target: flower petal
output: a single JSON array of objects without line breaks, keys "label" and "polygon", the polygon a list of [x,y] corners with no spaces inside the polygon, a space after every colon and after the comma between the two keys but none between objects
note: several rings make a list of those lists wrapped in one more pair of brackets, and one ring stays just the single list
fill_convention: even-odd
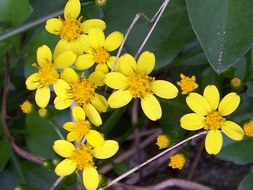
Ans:
[{"label": "flower petal", "polygon": [[196,113],[191,113],[187,114],[182,117],[181,116],[180,123],[181,127],[187,130],[192,130],[190,131],[198,130],[204,127],[204,123],[205,117]]},{"label": "flower petal", "polygon": [[86,167],[83,171],[83,181],[84,185],[87,190],[96,190],[98,188],[99,182],[99,175],[97,171],[94,167]]},{"label": "flower petal", "polygon": [[106,73],[105,84],[114,89],[122,89],[127,87],[128,78],[124,75],[122,73],[116,72],[112,72],[107,74]]},{"label": "flower petal", "polygon": [[99,19],[87,19],[89,20],[85,20],[81,25],[84,32],[87,33],[91,30],[90,29],[97,27],[102,30],[104,30],[106,27],[106,25],[104,21]]},{"label": "flower petal", "polygon": [[102,124],[102,120],[98,112],[94,107],[92,104],[85,104],[84,106],[83,104],[83,108],[85,112],[85,113],[90,121],[96,126],[100,126]]},{"label": "flower petal", "polygon": [[114,65],[116,58],[116,56],[110,56],[108,61],[107,62],[108,67],[112,70],[111,71],[121,72],[120,71],[120,66],[118,60],[115,65]]},{"label": "flower petal", "polygon": [[36,102],[39,107],[44,108],[48,105],[50,98],[50,91],[49,87],[42,87],[44,88],[39,88],[36,90],[35,99]]},{"label": "flower petal", "polygon": [[69,101],[63,101],[61,98],[57,97],[54,99],[54,104],[56,109],[58,110],[62,110],[67,108],[71,106],[72,102],[73,101],[67,100]]},{"label": "flower petal", "polygon": [[73,131],[76,127],[75,123],[71,122],[66,122],[65,124],[64,122],[63,128],[68,131]]},{"label": "flower petal", "polygon": [[56,153],[61,156],[65,158],[71,157],[72,153],[75,149],[74,145],[71,143],[65,140],[56,140],[54,143],[53,148]]},{"label": "flower petal", "polygon": [[146,75],[150,74],[154,68],[155,64],[155,55],[152,53],[148,51],[146,51],[142,53],[139,58],[137,62],[137,71]]},{"label": "flower petal", "polygon": [[90,54],[83,54],[85,55],[80,55],[77,59],[74,65],[75,65],[76,69],[79,70],[84,70],[89,68],[92,67],[95,61],[94,60],[94,56]]},{"label": "flower petal", "polygon": [[76,59],[76,54],[71,51],[67,51],[63,53],[62,53],[55,58],[55,63],[54,61],[56,68],[63,68],[71,66],[75,61]]},{"label": "flower petal", "polygon": [[85,120],[85,113],[83,109],[79,106],[75,106],[72,111],[73,118],[77,121],[81,121]]},{"label": "flower petal", "polygon": [[54,83],[53,88],[54,86],[54,90],[56,94],[56,95],[63,99],[67,98],[66,97],[66,95],[68,91],[70,88],[69,84],[65,81],[61,79],[59,79]]},{"label": "flower petal", "polygon": [[228,94],[227,94],[221,101],[218,108],[219,113],[223,116],[226,116],[230,114],[236,110],[239,105],[240,101],[240,96],[233,92]]},{"label": "flower petal", "polygon": [[[65,68],[64,69],[62,73],[61,71],[60,77],[61,75],[61,79],[62,79],[68,83],[73,83],[71,84],[76,83],[79,81],[79,77],[78,74],[71,68],[67,67]],[[66,86],[65,89],[68,89],[69,87],[65,85]]]},{"label": "flower petal", "polygon": [[186,101],[188,105],[191,109],[192,110],[197,113],[202,115],[206,115],[212,111],[212,110],[207,100],[207,99],[200,95],[196,93],[191,93],[187,96]]},{"label": "flower petal", "polygon": [[119,90],[115,92],[111,94],[111,95],[108,100],[108,103],[111,108],[118,108],[122,107],[126,105],[131,101],[132,97],[132,96],[129,90]]},{"label": "flower petal", "polygon": [[89,40],[89,42],[92,48],[97,49],[95,48],[100,48],[104,46],[105,38],[104,34],[102,30],[98,28],[92,28],[89,32],[88,36]]},{"label": "flower petal", "polygon": [[95,108],[97,110],[100,112],[106,112],[106,111],[108,107],[108,105],[107,101],[104,96],[100,95],[96,93],[94,98],[91,103],[92,103],[92,104]]},{"label": "flower petal", "polygon": [[47,20],[46,23],[45,29],[50,33],[57,35],[59,35],[59,33],[63,25],[63,23],[60,19],[54,18]]},{"label": "flower petal", "polygon": [[103,71],[104,73],[108,73],[109,71],[108,67],[106,63],[99,63],[101,64],[97,64],[95,70],[96,71]]},{"label": "flower petal", "polygon": [[171,99],[176,97],[178,93],[178,91],[177,87],[173,84],[167,81],[161,80],[156,80],[151,83],[151,85],[152,91],[158,96],[162,98]]},{"label": "flower petal", "polygon": [[212,110],[213,111],[217,109],[220,99],[219,91],[218,90],[216,86],[214,85],[208,85],[204,90],[203,96],[206,98]]},{"label": "flower petal", "polygon": [[83,136],[82,136],[80,132],[74,131],[72,131],[68,133],[67,136],[67,140],[71,142],[74,141],[81,141]]},{"label": "flower petal", "polygon": [[221,132],[218,130],[210,130],[207,135],[205,139],[205,146],[206,150],[209,154],[213,154],[215,155],[219,153],[222,147],[222,144],[223,140]]},{"label": "flower petal", "polygon": [[229,121],[225,121],[224,125],[222,127],[222,131],[229,137],[234,140],[237,140],[238,141],[243,139],[244,133],[243,129],[237,124],[235,122]]},{"label": "flower petal", "polygon": [[99,86],[103,86],[105,83],[105,73],[102,71],[95,71],[90,74],[88,79],[94,83],[95,83],[95,85]]},{"label": "flower petal", "polygon": [[154,121],[160,119],[162,115],[162,112],[160,104],[156,98],[151,93],[149,96],[148,94],[145,98],[141,99],[141,105],[142,109],[145,114],[149,119]]},{"label": "flower petal", "polygon": [[38,63],[40,67],[42,67],[46,65],[51,64],[52,60],[52,53],[49,47],[45,45],[40,46],[37,50],[37,63]]},{"label": "flower petal", "polygon": [[66,176],[71,174],[76,170],[77,164],[73,161],[69,159],[65,159],[59,163],[56,167],[55,169],[55,173],[59,176]]},{"label": "flower petal", "polygon": [[26,80],[26,86],[28,90],[32,90],[37,89],[40,85],[40,81],[38,73],[33,73],[33,74],[29,76]]},{"label": "flower petal", "polygon": [[134,73],[136,69],[136,62],[134,58],[129,54],[125,54],[123,55],[119,58],[118,62],[120,66],[120,69],[122,73],[128,76]]},{"label": "flower petal", "polygon": [[55,58],[66,51],[71,51],[77,55],[81,55],[83,52],[83,43],[80,43],[83,41],[79,40],[82,38],[80,37],[85,35],[81,35],[77,40],[67,41],[63,39],[60,40],[57,44],[54,51],[54,56],[53,54],[54,58]]},{"label": "flower petal", "polygon": [[124,37],[123,34],[117,31],[112,33],[105,39],[105,41],[104,48],[108,51],[113,51],[117,49],[121,44],[123,40]]},{"label": "flower petal", "polygon": [[64,18],[67,19],[75,19],[79,16],[81,9],[81,5],[79,0],[68,0],[67,4],[65,5],[64,14]]},{"label": "flower petal", "polygon": [[103,145],[103,146],[94,149],[94,157],[98,158],[99,159],[106,159],[111,157],[116,154],[119,148],[118,142],[113,140],[106,140]]},{"label": "flower petal", "polygon": [[91,146],[95,148],[99,148],[103,146],[105,142],[104,138],[102,134],[94,130],[90,130],[87,134],[86,137],[87,141]]}]

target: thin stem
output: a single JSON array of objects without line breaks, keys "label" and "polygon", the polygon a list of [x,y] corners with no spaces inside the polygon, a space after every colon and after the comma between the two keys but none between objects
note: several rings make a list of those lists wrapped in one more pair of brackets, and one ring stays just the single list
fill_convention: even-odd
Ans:
[{"label": "thin stem", "polygon": [[54,121],[50,121],[51,126],[52,126],[57,134],[61,139],[65,139],[63,135],[61,133],[59,129]]},{"label": "thin stem", "polygon": [[49,190],[54,190],[60,183],[64,178],[64,176],[60,176],[62,177],[58,177],[58,178],[50,188]]}]

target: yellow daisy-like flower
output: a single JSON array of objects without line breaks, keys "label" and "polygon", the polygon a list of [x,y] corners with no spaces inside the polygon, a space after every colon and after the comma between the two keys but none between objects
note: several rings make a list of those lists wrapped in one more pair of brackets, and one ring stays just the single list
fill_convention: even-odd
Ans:
[{"label": "yellow daisy-like flower", "polygon": [[78,55],[82,54],[84,50],[83,48],[86,46],[87,38],[87,34],[91,28],[96,27],[101,28],[99,29],[103,30],[107,27],[106,26],[105,22],[99,19],[90,19],[83,22],[82,21],[82,17],[79,17],[81,9],[81,5],[79,0],[68,0],[64,10],[64,20],[60,18],[54,18],[47,20],[46,25],[45,27],[47,31],[55,35],[59,35],[61,39],[56,46],[54,54],[54,56],[56,56],[63,52],[67,50],[71,50],[77,54]]},{"label": "yellow daisy-like flower", "polygon": [[198,84],[196,82],[196,77],[194,75],[190,77],[186,76],[185,75],[181,73],[180,75],[181,79],[181,80],[177,82],[178,86],[180,86],[182,91],[182,94],[187,94],[193,91],[197,88],[198,88]]},{"label": "yellow daisy-like flower", "polygon": [[213,85],[208,85],[204,90],[203,96],[199,94],[195,93],[191,93],[187,96],[186,101],[188,105],[195,113],[190,113],[183,116],[180,121],[181,123],[181,127],[188,130],[198,130],[202,128],[209,131],[205,139],[205,145],[206,151],[210,154],[217,154],[221,151],[222,143],[223,139],[221,134],[220,129],[229,137],[234,140],[243,140],[244,132],[240,126],[234,122],[225,119],[224,115],[225,116],[229,115],[236,110],[240,102],[240,96],[233,92],[227,94],[220,102],[220,97],[218,89]]},{"label": "yellow daisy-like flower", "polygon": [[251,121],[246,122],[243,127],[244,131],[247,136],[253,137],[253,120],[249,120]]},{"label": "yellow daisy-like flower", "polygon": [[31,102],[27,100],[23,102],[20,106],[20,108],[23,112],[24,113],[29,114],[27,113],[31,113],[32,109],[32,107],[33,107]]},{"label": "yellow daisy-like flower", "polygon": [[69,68],[65,68],[61,74],[61,78],[65,80],[61,84],[57,89],[55,87],[55,92],[57,96],[54,101],[55,107],[56,109],[61,110],[70,107],[72,103],[74,103],[82,107],[85,113],[91,122],[96,126],[102,125],[102,121],[99,112],[106,112],[108,104],[105,98],[101,95],[96,92],[97,87],[104,85],[104,80],[105,74],[101,71],[97,71],[90,74],[88,78],[83,77],[79,77],[73,69]]},{"label": "yellow daisy-like flower", "polygon": [[184,155],[180,153],[179,153],[177,154],[176,154],[170,157],[170,160],[168,165],[174,169],[179,169],[181,170],[184,166],[186,162],[186,159]]},{"label": "yellow daisy-like flower", "polygon": [[104,140],[103,136],[97,131],[92,130],[86,135],[87,143],[85,144],[80,144],[76,147],[71,143],[67,141],[63,140],[58,140],[54,142],[53,148],[56,153],[65,158],[65,159],[56,166],[55,171],[58,176],[66,176],[71,174],[77,170],[83,170],[82,176],[84,185],[87,190],[94,190],[98,188],[99,182],[99,175],[94,162],[94,158],[101,159],[106,159],[111,157],[117,152],[119,147],[117,142],[113,140]]},{"label": "yellow daisy-like flower", "polygon": [[178,89],[171,83],[167,81],[161,80],[155,80],[155,77],[148,76],[152,71],[155,65],[155,57],[153,53],[146,51],[141,54],[136,64],[135,59],[131,55],[127,54],[121,56],[120,61],[120,72],[111,72],[106,75],[105,83],[110,87],[117,90],[108,98],[108,103],[111,108],[117,108],[122,107],[128,104],[133,98],[137,98],[141,99],[141,105],[142,109],[147,117],[152,120],[157,120],[161,118],[162,112],[160,104],[154,94],[162,98],[171,99],[176,97],[178,93]]},{"label": "yellow daisy-like flower", "polygon": [[54,89],[62,85],[60,84],[65,81],[59,79],[59,75],[57,71],[58,68],[62,68],[67,67],[71,65],[75,62],[76,58],[76,56],[73,52],[69,51],[67,51],[61,54],[54,59],[54,64],[52,61],[52,53],[48,46],[44,45],[40,47],[39,47],[37,51],[37,58],[38,68],[38,72],[31,75],[27,78],[26,83],[27,89],[31,90],[35,90],[36,88],[35,100],[38,106],[42,108],[45,108],[48,104],[50,97],[50,86],[53,85]]},{"label": "yellow daisy-like flower", "polygon": [[87,135],[90,131],[91,125],[89,121],[87,120],[85,120],[85,114],[84,110],[80,107],[79,106],[75,106],[72,111],[72,115],[75,121],[76,122],[66,122],[63,127],[65,129],[69,132],[67,136],[67,140],[70,141],[76,141],[80,142],[86,134]]},{"label": "yellow daisy-like flower", "polygon": [[160,148],[158,149],[163,149],[168,147],[170,143],[170,140],[168,136],[166,135],[159,135],[157,138],[157,140],[156,145]]},{"label": "yellow daisy-like flower", "polygon": [[110,56],[110,51],[113,51],[117,49],[121,44],[123,40],[123,34],[117,31],[112,33],[106,38],[105,37],[104,33],[101,29],[97,28],[94,28],[89,31],[88,36],[88,44],[84,50],[86,54],[82,55],[79,56],[75,64],[75,65],[78,70],[82,70],[87,69],[93,66],[94,63],[97,63],[96,70],[100,70],[106,72],[104,73],[108,73],[108,66],[112,65],[114,63],[115,57],[116,56]]}]

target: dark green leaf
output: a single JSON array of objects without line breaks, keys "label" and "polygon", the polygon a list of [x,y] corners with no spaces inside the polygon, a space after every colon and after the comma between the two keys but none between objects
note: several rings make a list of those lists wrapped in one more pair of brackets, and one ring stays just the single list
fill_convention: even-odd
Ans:
[{"label": "dark green leaf", "polygon": [[129,170],[129,168],[127,164],[119,163],[113,163],[113,169],[116,173],[117,175],[121,175]]},{"label": "dark green leaf", "polygon": [[6,164],[10,158],[11,156],[11,145],[6,141],[0,141],[0,173],[3,170]]},{"label": "dark green leaf", "polygon": [[238,190],[252,190],[253,184],[253,173],[251,172],[252,173],[248,173],[243,179],[240,183],[239,188],[238,186]]}]

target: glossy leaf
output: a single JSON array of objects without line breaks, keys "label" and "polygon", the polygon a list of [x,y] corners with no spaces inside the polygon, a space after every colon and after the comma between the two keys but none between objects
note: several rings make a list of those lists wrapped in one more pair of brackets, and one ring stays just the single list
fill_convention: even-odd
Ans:
[{"label": "glossy leaf", "polygon": [[0,154],[0,173],[3,170],[6,164],[10,158],[11,156],[11,145],[6,141],[0,141],[0,151],[1,149]]},{"label": "glossy leaf", "polygon": [[238,186],[238,190],[252,190],[253,184],[253,173],[251,172],[247,174],[240,183],[239,188]]}]

